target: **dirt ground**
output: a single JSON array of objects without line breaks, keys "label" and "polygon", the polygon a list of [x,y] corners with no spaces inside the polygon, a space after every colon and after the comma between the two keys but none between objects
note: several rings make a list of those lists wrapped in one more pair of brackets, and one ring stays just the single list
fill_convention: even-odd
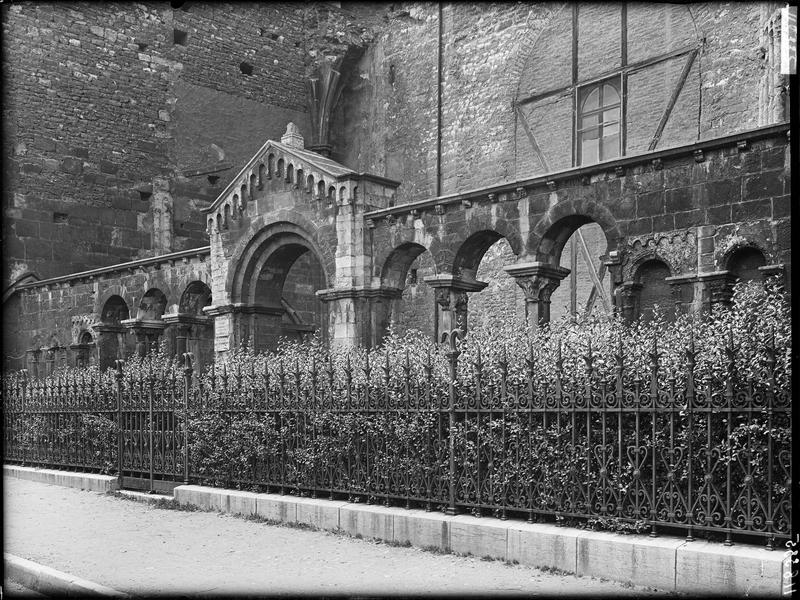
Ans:
[{"label": "dirt ground", "polygon": [[505,595],[546,596],[567,594],[600,597],[667,595],[606,581],[551,573],[519,565],[392,546],[328,532],[302,530],[254,522],[220,513],[174,511],[108,495],[4,477],[4,551],[130,594],[288,594],[383,595],[390,594]]}]

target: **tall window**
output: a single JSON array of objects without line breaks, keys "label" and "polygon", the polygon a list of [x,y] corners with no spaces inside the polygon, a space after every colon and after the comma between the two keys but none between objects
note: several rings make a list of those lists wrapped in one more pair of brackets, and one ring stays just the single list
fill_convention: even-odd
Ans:
[{"label": "tall window", "polygon": [[621,138],[620,134],[621,118],[621,105],[619,89],[619,78],[580,88],[578,98],[577,133],[577,164],[584,165],[619,157],[621,153]]}]

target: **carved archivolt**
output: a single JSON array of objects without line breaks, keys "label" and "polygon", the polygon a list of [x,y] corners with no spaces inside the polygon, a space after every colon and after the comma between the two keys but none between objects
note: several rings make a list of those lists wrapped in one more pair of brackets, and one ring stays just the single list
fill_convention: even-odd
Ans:
[{"label": "carved archivolt", "polygon": [[79,315],[71,317],[71,338],[73,344],[79,344],[81,336],[84,331],[88,332],[92,335],[92,339],[95,340],[96,336],[95,327],[101,324],[94,314],[85,314],[83,315]]},{"label": "carved archivolt", "polygon": [[627,239],[625,257],[623,261],[623,281],[633,281],[638,267],[647,260],[656,259],[662,261],[669,267],[672,274],[677,275],[697,272],[697,251],[696,232],[693,228],[669,233],[631,237]]}]

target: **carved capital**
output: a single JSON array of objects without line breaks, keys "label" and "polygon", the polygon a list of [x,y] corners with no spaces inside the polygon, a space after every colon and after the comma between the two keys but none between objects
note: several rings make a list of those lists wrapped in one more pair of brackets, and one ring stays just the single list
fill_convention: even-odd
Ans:
[{"label": "carved capital", "polygon": [[540,262],[532,262],[505,266],[504,270],[514,277],[523,291],[528,302],[540,302],[549,303],[551,294],[559,285],[561,280],[570,273],[569,269]]}]

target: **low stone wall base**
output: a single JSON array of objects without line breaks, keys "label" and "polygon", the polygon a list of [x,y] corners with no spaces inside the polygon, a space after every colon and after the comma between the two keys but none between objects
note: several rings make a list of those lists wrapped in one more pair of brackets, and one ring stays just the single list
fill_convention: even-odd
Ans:
[{"label": "low stone wall base", "polygon": [[117,477],[97,474],[28,467],[13,465],[3,465],[3,471],[4,475],[37,482],[92,491],[104,492],[119,490],[119,482]]},{"label": "low stone wall base", "polygon": [[785,552],[746,545],[727,546],[703,541],[688,542],[680,538],[627,535],[464,515],[448,516],[441,513],[272,494],[261,494],[191,485],[175,487],[175,499],[181,504],[191,504],[203,509],[260,516],[282,522],[297,522],[328,530],[342,530],[350,534],[477,556],[516,562],[538,568],[553,568],[580,576],[591,576],[681,593],[727,596],[781,596]]}]

